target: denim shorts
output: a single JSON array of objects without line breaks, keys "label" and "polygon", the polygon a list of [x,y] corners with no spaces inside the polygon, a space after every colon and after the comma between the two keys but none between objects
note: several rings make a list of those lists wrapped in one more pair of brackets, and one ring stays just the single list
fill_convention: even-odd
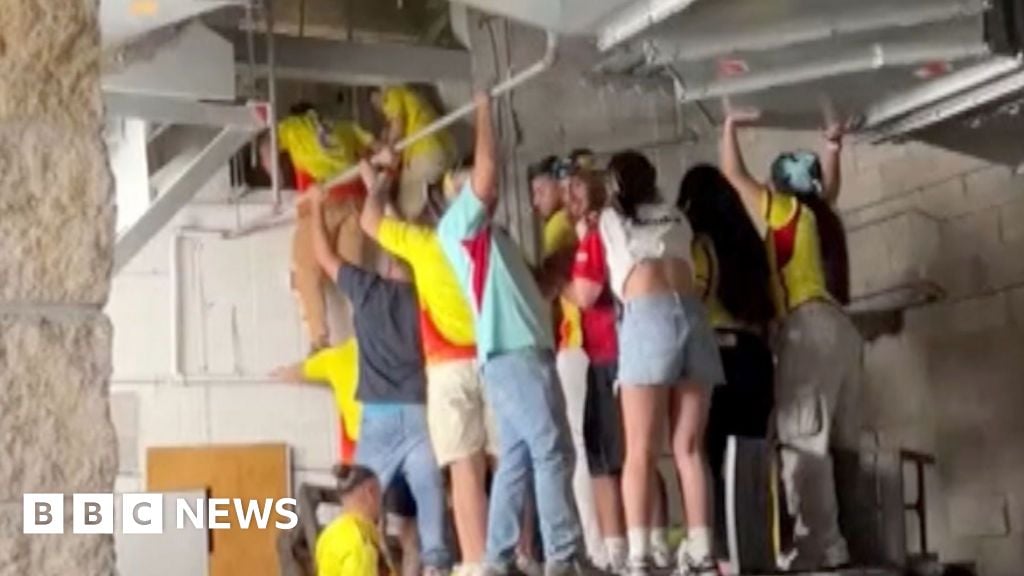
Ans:
[{"label": "denim shorts", "polygon": [[716,340],[702,303],[696,297],[665,294],[634,298],[625,303],[619,332],[620,351],[619,380],[623,386],[648,386],[675,385],[684,380],[696,381],[709,387],[724,383],[724,374]]}]

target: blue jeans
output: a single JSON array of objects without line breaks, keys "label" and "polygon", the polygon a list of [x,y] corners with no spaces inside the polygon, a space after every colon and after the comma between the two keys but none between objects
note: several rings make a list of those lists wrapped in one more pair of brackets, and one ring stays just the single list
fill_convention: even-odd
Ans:
[{"label": "blue jeans", "polygon": [[359,439],[355,458],[356,462],[373,470],[384,487],[389,486],[396,475],[402,474],[410,489],[416,504],[418,531],[422,549],[422,561],[425,566],[447,569],[452,562],[446,541],[446,515],[442,477],[431,446],[427,427],[425,405],[390,405],[366,404],[363,408]]},{"label": "blue jeans", "polygon": [[499,355],[488,360],[482,367],[487,400],[495,415],[499,442],[498,466],[493,481],[488,522],[486,559],[491,566],[503,568],[512,564],[520,530],[521,515],[530,483],[528,475],[532,471],[545,558],[549,564],[562,564],[583,556],[582,534],[574,501],[571,482],[575,459],[570,436],[564,396],[558,378],[554,357],[550,352],[526,349]]}]

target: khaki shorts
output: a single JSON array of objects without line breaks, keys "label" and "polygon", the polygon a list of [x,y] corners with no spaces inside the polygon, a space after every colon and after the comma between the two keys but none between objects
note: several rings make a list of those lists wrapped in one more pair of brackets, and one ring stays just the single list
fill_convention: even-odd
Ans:
[{"label": "khaki shorts", "polygon": [[449,361],[427,366],[427,412],[428,424],[437,462],[442,468],[484,450],[491,455],[497,455],[497,438],[493,415],[485,400],[483,385],[475,359]]}]

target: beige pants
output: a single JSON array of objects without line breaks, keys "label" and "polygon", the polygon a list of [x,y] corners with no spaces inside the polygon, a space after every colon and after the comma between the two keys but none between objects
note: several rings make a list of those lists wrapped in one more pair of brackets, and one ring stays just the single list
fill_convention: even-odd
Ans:
[{"label": "beige pants", "polygon": [[[336,341],[353,334],[350,304],[333,286],[335,279],[328,279],[317,262],[314,254],[312,220],[307,206],[302,206],[299,211],[293,241],[291,278],[292,288],[296,296],[311,345],[315,348],[327,347],[331,341],[331,324],[339,328],[334,335]],[[373,257],[372,242],[367,242],[359,224],[359,216],[363,203],[362,199],[349,198],[339,201],[328,200],[324,205],[324,223],[328,242],[344,261],[372,269]],[[336,297],[338,306],[332,306],[332,312],[338,317],[336,322],[328,323],[324,286],[332,288],[328,291],[332,299]]]},{"label": "beige pants", "polygon": [[860,399],[863,353],[863,342],[859,333],[848,317],[837,306],[824,302],[809,302],[792,311],[782,325],[777,341],[778,361],[776,381],[776,423],[782,448],[782,476],[789,512],[797,521],[794,537],[797,555],[793,569],[816,569],[838,565],[849,560],[847,545],[838,525],[838,506],[830,447],[858,449],[860,433]]},{"label": "beige pants", "polygon": [[447,167],[448,162],[446,154],[442,151],[436,151],[431,153],[422,153],[414,155],[408,159],[402,169],[399,190],[399,195],[396,204],[404,218],[413,219],[419,216],[425,206],[426,198],[425,185],[441,179]]}]

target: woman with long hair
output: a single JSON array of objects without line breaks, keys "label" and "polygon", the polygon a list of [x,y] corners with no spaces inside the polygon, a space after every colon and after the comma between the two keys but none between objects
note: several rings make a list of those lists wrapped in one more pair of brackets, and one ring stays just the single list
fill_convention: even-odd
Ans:
[{"label": "woman with long hair", "polygon": [[712,553],[707,478],[703,439],[713,386],[724,382],[723,370],[707,314],[695,290],[691,249],[692,231],[688,220],[676,207],[663,201],[656,185],[657,171],[648,159],[634,150],[616,154],[609,162],[610,182],[614,188],[611,206],[600,212],[599,229],[605,250],[612,291],[623,304],[619,336],[619,379],[626,447],[622,483],[631,576],[648,575],[648,531],[656,461],[660,446],[658,435],[668,419],[672,451],[681,482],[688,536],[678,551],[676,575],[717,574]]},{"label": "woman with long hair", "polygon": [[752,223],[766,241],[773,272],[773,293],[781,317],[776,335],[776,424],[781,450],[781,471],[789,512],[803,528],[794,534],[791,569],[818,569],[842,566],[850,561],[847,543],[839,528],[834,473],[830,454],[833,447],[857,448],[860,441],[859,401],[863,343],[857,330],[839,305],[846,296],[842,283],[829,282],[829,270],[845,272],[841,254],[830,242],[829,228],[801,198],[814,194],[829,204],[835,203],[839,188],[839,158],[842,130],[832,127],[826,134],[824,163],[814,153],[802,152],[782,154],[772,167],[772,179],[762,184],[750,176],[742,159],[736,136],[737,125],[757,116],[729,111],[721,140],[721,169],[741,198]]},{"label": "woman with long hair", "polygon": [[725,385],[714,390],[707,432],[707,451],[715,486],[715,549],[721,559],[726,549],[724,533],[724,487],[722,469],[727,438],[733,436],[766,438],[773,401],[773,359],[767,336],[769,325],[776,315],[771,293],[771,273],[763,241],[751,224],[737,193],[716,167],[703,164],[692,167],[681,182],[677,205],[687,216],[694,230],[693,253],[697,288],[709,312],[710,320],[715,332],[725,373]]}]

